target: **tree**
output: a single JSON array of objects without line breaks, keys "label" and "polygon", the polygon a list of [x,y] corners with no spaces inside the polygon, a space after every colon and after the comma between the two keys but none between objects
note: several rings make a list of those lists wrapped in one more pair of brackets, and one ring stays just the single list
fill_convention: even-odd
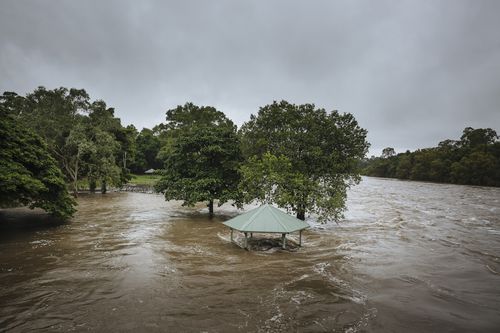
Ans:
[{"label": "tree", "polygon": [[479,146],[484,146],[493,144],[499,137],[496,132],[492,128],[480,129],[473,129],[472,127],[468,127],[464,129],[463,134],[460,141],[464,147],[468,147],[475,148]]},{"label": "tree", "polygon": [[101,193],[107,193],[107,184],[112,183],[110,184],[120,185],[120,176],[121,170],[115,160],[115,154],[119,149],[119,145],[112,135],[98,128],[97,128],[92,132],[92,136],[90,140],[90,149],[87,151],[88,155],[84,157],[85,173],[89,182],[89,187],[91,192],[95,192],[97,180],[99,181],[101,186]]},{"label": "tree", "polygon": [[[341,114],[336,111],[327,112],[323,109],[316,109],[313,104],[297,105],[282,101],[261,107],[257,116],[252,115],[250,120],[242,126],[240,133],[242,142],[242,149],[247,162],[242,169],[242,190],[246,201],[253,200],[275,202],[278,206],[293,210],[299,219],[305,219],[305,213],[317,213],[321,221],[341,218],[345,209],[346,191],[350,186],[359,182],[360,178],[357,171],[359,163],[366,153],[369,145],[366,141],[366,130],[360,128],[352,115],[347,113]],[[264,196],[260,186],[263,181],[266,189],[274,189]]]},{"label": "tree", "polygon": [[166,117],[169,134],[169,139],[160,156],[164,164],[161,177],[156,186],[157,191],[164,193],[166,200],[184,200],[183,205],[192,205],[197,202],[207,201],[210,215],[212,217],[214,200],[218,199],[219,206],[231,199],[237,198],[237,187],[239,180],[238,168],[241,161],[241,154],[235,125],[221,112],[212,107],[204,106],[199,107],[191,103],[186,103],[185,105],[169,110]]},{"label": "tree", "polygon": [[[127,172],[126,165],[126,158],[124,154],[131,151],[133,138],[128,137],[129,130],[123,128],[119,118],[114,117],[114,108],[108,108],[105,102],[101,100],[96,100],[89,106],[89,116],[81,120],[86,129],[86,136],[92,147],[84,157],[85,173],[89,182],[90,191],[94,193],[96,186],[96,182],[99,181],[101,186],[101,193],[106,193],[107,189],[107,184],[120,185],[125,181],[123,174]],[[125,157],[125,161],[121,160]]]},{"label": "tree", "polygon": [[82,173],[82,159],[86,156],[91,155],[94,148],[93,143],[88,138],[83,124],[79,124],[70,130],[70,131],[64,142],[64,144],[57,147],[56,156],[58,156],[60,163],[66,172],[67,177],[71,182],[73,195],[76,197],[78,193],[78,180]]},{"label": "tree", "polygon": [[136,156],[135,161],[132,166],[133,170],[138,173],[142,173],[147,170],[152,168],[157,169],[161,167],[161,163],[157,157],[161,147],[159,138],[157,137],[151,129],[143,128],[136,138]]},{"label": "tree", "polygon": [[96,146],[97,161],[94,155],[91,162],[97,168],[101,185],[101,192],[106,193],[106,184],[110,183],[117,186],[121,186],[125,182],[130,179],[129,170],[127,166],[135,158],[136,146],[135,137],[137,132],[134,126],[123,127],[119,118],[115,117],[114,112],[114,108],[108,107],[103,100],[96,100],[90,104],[88,117],[86,119],[86,125],[88,128],[88,135],[90,139]]},{"label": "tree", "polygon": [[266,151],[262,157],[252,156],[242,165],[240,171],[243,176],[239,185],[241,192],[245,194],[245,200],[250,201],[257,197],[262,203],[271,203],[278,199],[278,205],[286,205],[286,195],[281,193],[286,186],[294,181],[295,175],[292,169],[292,165],[289,159],[285,155],[276,156]]},{"label": "tree", "polygon": [[396,155],[394,148],[390,147],[386,147],[388,148],[384,148],[382,152],[382,157],[384,158],[388,158]]},{"label": "tree", "polygon": [[5,99],[1,98],[0,103],[0,157],[0,206],[5,207],[25,205],[31,208],[39,207],[53,215],[62,218],[70,218],[75,211],[76,204],[67,192],[63,176],[55,161],[51,156],[46,145],[41,138],[17,122],[15,116],[4,103]]}]

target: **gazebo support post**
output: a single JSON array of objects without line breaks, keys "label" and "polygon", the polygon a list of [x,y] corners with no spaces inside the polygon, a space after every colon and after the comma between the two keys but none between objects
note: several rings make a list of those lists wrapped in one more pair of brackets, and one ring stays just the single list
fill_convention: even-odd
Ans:
[{"label": "gazebo support post", "polygon": [[245,237],[244,247],[247,251],[248,249],[248,233],[246,232],[244,233]]},{"label": "gazebo support post", "polygon": [[286,249],[286,234],[284,233],[282,233],[282,248],[285,249]]},{"label": "gazebo support post", "polygon": [[234,242],[233,235],[233,230],[235,230],[231,228],[231,232],[230,237],[231,242]]},{"label": "gazebo support post", "polygon": [[302,244],[302,230],[300,230],[299,233],[299,245],[301,248]]},{"label": "gazebo support post", "polygon": [[253,233],[250,233],[250,238],[253,238]]}]

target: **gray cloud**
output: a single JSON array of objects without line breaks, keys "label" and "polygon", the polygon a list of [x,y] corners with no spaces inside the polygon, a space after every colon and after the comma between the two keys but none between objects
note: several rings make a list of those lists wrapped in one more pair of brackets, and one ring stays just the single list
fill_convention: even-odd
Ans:
[{"label": "gray cloud", "polygon": [[500,131],[500,20],[500,2],[494,0],[400,1],[186,1],[179,2],[148,1],[11,1],[0,3],[0,91],[9,90],[24,94],[41,85],[51,88],[61,86],[85,88],[94,99],[101,98],[114,108],[124,124],[133,123],[139,127],[150,127],[164,120],[165,110],[188,101],[217,107],[240,125],[261,106],[278,99],[285,99],[295,103],[314,102],[317,106],[353,113],[363,127],[368,129],[373,153],[379,153],[382,148],[393,145],[398,151],[434,145],[445,138],[458,138],[464,126],[492,127]]}]

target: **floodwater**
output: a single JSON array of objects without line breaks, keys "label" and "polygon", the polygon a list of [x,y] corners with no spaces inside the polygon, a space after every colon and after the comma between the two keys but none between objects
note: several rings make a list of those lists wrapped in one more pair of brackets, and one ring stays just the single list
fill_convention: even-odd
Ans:
[{"label": "floodwater", "polygon": [[[133,193],[112,193],[80,196],[78,215],[68,224],[35,228],[31,226],[37,215],[18,222],[22,227],[0,229],[0,331],[19,332],[42,330],[53,332],[79,331],[180,332],[445,332],[467,331],[500,332],[500,189],[364,178],[363,182],[350,191],[346,219],[339,224],[319,225],[310,217],[311,228],[304,233],[304,246],[296,251],[286,251],[276,248],[265,251],[246,251],[229,242],[229,232],[220,222],[239,213],[228,204],[216,209],[219,216],[209,221],[205,207],[185,208],[177,202],[165,202],[160,195]],[[14,213],[4,213],[0,216],[4,221],[15,218]]]}]

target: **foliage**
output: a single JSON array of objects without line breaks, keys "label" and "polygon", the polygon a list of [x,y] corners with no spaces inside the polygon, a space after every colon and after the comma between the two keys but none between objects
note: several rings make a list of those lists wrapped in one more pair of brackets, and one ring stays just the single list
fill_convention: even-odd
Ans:
[{"label": "foliage", "polygon": [[473,185],[500,186],[500,144],[496,131],[489,128],[485,129],[475,129],[466,127],[459,141],[447,140],[440,142],[437,147],[417,150],[417,151],[388,156],[382,154],[382,157],[373,157],[365,162],[363,173],[367,175],[373,176],[428,181]]},{"label": "foliage", "polygon": [[243,125],[240,132],[242,143],[242,149],[247,161],[241,169],[242,181],[240,188],[247,202],[255,199],[265,202],[273,202],[296,213],[298,218],[304,219],[306,213],[317,213],[321,221],[341,218],[345,209],[346,191],[350,186],[359,182],[358,168],[359,160],[363,158],[368,148],[366,140],[366,130],[360,128],[351,113],[341,114],[336,111],[327,112],[323,109],[316,109],[313,104],[296,105],[283,101],[261,107],[257,116],[252,115],[250,121]]},{"label": "foliage", "polygon": [[5,103],[6,99],[2,97],[0,101],[0,154],[0,207],[6,207],[20,205],[25,205],[31,208],[39,207],[57,217],[68,218],[72,216],[75,211],[76,204],[67,192],[63,176],[55,161],[51,156],[46,145],[41,138],[16,121],[14,114]]},{"label": "foliage", "polygon": [[95,184],[98,179],[101,184],[101,192],[106,194],[106,184],[110,183],[115,184],[120,184],[120,174],[121,170],[115,160],[115,155],[119,148],[118,142],[114,139],[112,135],[97,128],[92,135],[92,150],[90,150],[90,156],[85,159],[87,171],[87,177],[89,180],[91,191],[95,190]]},{"label": "foliage", "polygon": [[213,214],[213,203],[215,199],[219,199],[219,206],[228,200],[237,198],[237,185],[239,181],[238,169],[241,159],[239,144],[235,125],[221,112],[212,107],[205,106],[199,107],[189,102],[184,105],[168,111],[166,119],[169,136],[168,142],[159,155],[164,164],[160,180],[155,187],[157,191],[164,193],[166,200],[183,200],[185,205],[192,205],[197,202],[208,202],[209,212]]},{"label": "foliage", "polygon": [[382,152],[382,157],[387,158],[395,155],[396,154],[394,148],[390,147],[386,147],[388,148],[384,148]]},{"label": "foliage", "polygon": [[127,157],[132,158],[134,154],[134,133],[132,129],[122,127],[119,119],[114,117],[114,109],[107,107],[105,102],[101,100],[91,102],[89,97],[85,90],[59,88],[52,90],[48,90],[43,87],[39,87],[24,98],[13,93],[5,93],[4,98],[18,121],[39,135],[47,142],[50,153],[57,161],[65,176],[66,181],[70,183],[75,197],[78,190],[78,180],[87,176],[92,190],[97,179],[101,182],[101,187],[105,192],[107,182],[119,185],[126,181],[128,173],[127,166]]},{"label": "foliage", "polygon": [[131,166],[131,170],[136,173],[142,173],[149,169],[157,169],[161,168],[161,161],[158,160],[157,156],[160,150],[161,146],[160,140],[158,136],[151,129],[143,128],[140,133],[136,137],[136,155],[134,163]]}]

